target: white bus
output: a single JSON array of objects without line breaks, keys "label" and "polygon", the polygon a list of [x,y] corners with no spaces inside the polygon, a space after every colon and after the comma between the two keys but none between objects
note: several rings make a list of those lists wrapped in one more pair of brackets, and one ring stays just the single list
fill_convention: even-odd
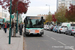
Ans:
[{"label": "white bus", "polygon": [[42,36],[44,33],[44,21],[43,17],[37,16],[26,16],[25,20],[24,18],[25,26],[25,30],[24,28],[25,31],[24,32],[26,36],[33,34],[34,36],[34,34]]}]

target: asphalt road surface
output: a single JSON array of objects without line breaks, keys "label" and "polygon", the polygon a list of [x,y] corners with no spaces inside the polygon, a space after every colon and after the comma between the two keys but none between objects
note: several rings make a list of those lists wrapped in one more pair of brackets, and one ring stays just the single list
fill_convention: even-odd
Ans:
[{"label": "asphalt road surface", "polygon": [[63,34],[56,33],[51,31],[44,30],[44,35],[42,37],[38,36],[34,36],[24,37],[25,39],[24,38],[25,44],[25,48],[24,46],[25,50],[75,50],[75,37]]}]

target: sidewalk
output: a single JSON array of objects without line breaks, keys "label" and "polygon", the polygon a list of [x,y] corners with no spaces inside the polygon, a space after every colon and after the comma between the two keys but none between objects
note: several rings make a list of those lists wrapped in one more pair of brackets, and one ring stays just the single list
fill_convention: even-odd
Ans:
[{"label": "sidewalk", "polygon": [[4,33],[4,30],[2,28],[0,31],[0,50],[23,50],[23,36],[19,35],[19,33],[16,34],[17,37],[11,37],[11,44],[9,44],[9,30],[7,30],[7,33]]}]

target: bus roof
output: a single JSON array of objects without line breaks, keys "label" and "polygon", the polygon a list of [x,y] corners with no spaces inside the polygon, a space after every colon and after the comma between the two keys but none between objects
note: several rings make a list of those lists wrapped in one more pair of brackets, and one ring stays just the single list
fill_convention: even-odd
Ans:
[{"label": "bus roof", "polygon": [[28,17],[44,17],[42,16],[25,16]]},{"label": "bus roof", "polygon": [[44,16],[25,16],[29,19],[39,19]]}]

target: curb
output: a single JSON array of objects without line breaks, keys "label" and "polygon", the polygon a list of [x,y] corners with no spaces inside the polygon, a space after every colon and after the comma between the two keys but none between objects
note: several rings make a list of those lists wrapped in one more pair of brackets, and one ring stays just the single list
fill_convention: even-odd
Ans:
[{"label": "curb", "polygon": [[25,40],[24,42],[25,39],[23,35],[23,50],[25,50]]}]

